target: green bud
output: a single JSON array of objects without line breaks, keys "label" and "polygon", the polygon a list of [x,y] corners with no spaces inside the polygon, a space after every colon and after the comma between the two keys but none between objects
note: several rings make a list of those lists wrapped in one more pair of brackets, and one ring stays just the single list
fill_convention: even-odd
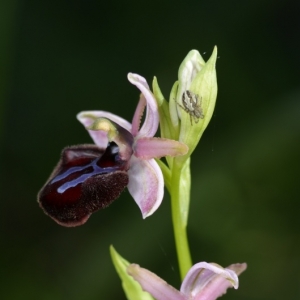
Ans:
[{"label": "green bud", "polygon": [[215,104],[217,93],[217,83],[215,66],[217,55],[217,48],[215,47],[213,52],[206,64],[197,50],[191,50],[182,63],[179,69],[179,84],[176,98],[178,115],[181,121],[180,128],[179,141],[184,143],[189,147],[189,151],[186,155],[185,158],[189,157],[197,145],[212,116]]}]

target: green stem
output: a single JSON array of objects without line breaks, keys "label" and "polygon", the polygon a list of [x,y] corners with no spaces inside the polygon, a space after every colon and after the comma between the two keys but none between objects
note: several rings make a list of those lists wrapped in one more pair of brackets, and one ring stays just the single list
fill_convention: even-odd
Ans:
[{"label": "green stem", "polygon": [[[188,242],[186,228],[186,218],[184,217],[187,211],[183,212],[182,206],[183,207],[188,210],[188,207],[180,205],[183,203],[189,203],[189,199],[190,195],[189,190],[190,182],[185,181],[189,180],[189,176],[185,176],[185,172],[183,172],[183,165],[177,163],[175,158],[172,170],[171,189],[170,193],[171,195],[171,199],[172,217],[174,233],[176,247],[181,279],[183,279],[188,271],[192,265],[191,257]],[[181,189],[185,190],[183,193]],[[182,197],[188,197],[184,199]],[[188,188],[184,187],[188,186]]]}]

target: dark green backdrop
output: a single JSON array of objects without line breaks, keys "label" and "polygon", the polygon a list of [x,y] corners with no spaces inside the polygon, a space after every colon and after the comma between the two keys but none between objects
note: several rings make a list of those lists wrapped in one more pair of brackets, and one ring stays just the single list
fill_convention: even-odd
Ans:
[{"label": "dark green backdrop", "polygon": [[175,286],[180,286],[169,211],[170,204],[167,196],[158,212],[145,221],[127,191],[107,209],[94,214],[84,226],[69,229],[58,226],[40,210],[36,202],[36,195],[55,165],[64,146],[91,142],[88,134],[74,117],[79,111],[91,109],[107,110],[131,120],[138,98],[138,91],[126,81],[127,72],[137,72],[151,81],[156,74],[166,98],[176,77],[178,66],[189,50],[198,49],[207,60],[215,44],[219,50],[217,65],[219,91],[216,109],[208,129],[193,156],[192,165],[192,202],[188,229],[194,261],[213,261],[225,266],[235,262],[248,262],[248,269],[241,277],[239,291],[230,290],[224,299],[300,299],[300,264],[299,173],[300,99],[299,76],[300,64],[299,47],[300,25],[299,18],[300,2],[296,0],[158,1],[102,1],[98,0],[22,1],[12,0],[1,2],[0,12],[1,80],[1,214],[1,299],[71,299],[76,300],[125,299],[119,280],[110,261],[108,248],[111,243],[124,257],[154,271]]}]

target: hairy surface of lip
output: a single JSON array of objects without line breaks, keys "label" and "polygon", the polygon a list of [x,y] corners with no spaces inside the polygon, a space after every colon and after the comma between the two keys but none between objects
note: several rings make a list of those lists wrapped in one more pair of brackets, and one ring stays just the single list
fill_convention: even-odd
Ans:
[{"label": "hairy surface of lip", "polygon": [[83,145],[68,147],[63,150],[60,161],[43,188],[39,191],[38,200],[40,205],[48,215],[58,223],[65,226],[75,226],[83,224],[89,218],[90,214],[100,209],[107,207],[113,200],[117,198],[127,185],[128,181],[127,169],[128,162],[120,160],[118,153],[118,146],[114,143],[110,143],[106,149],[101,149],[94,145]]}]

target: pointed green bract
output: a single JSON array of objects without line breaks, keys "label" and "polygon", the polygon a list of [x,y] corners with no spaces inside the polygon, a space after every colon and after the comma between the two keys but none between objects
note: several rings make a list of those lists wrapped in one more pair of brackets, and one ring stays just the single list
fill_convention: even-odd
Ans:
[{"label": "pointed green bract", "polygon": [[131,264],[127,261],[117,253],[113,246],[110,246],[110,252],[113,263],[120,278],[122,282],[122,286],[128,300],[154,300],[152,296],[148,293],[142,290],[142,289],[139,283],[133,279],[134,278],[127,273],[127,267]]},{"label": "pointed green bract", "polygon": [[177,99],[176,99],[178,91],[178,85],[179,85],[178,81],[176,81],[173,86],[171,90],[169,102],[169,108],[171,120],[174,128],[176,128],[178,131],[179,125],[179,120],[177,106]]},{"label": "pointed green bract", "polygon": [[171,172],[167,165],[162,161],[158,159],[156,159],[156,161],[158,164],[162,172],[164,178],[164,182],[166,187],[169,192],[171,192]]},{"label": "pointed green bract", "polygon": [[164,138],[172,139],[176,140],[177,138],[170,117],[169,109],[168,104],[163,95],[159,87],[156,76],[155,78],[154,76],[152,87],[153,85],[153,93],[157,102],[158,106],[159,113],[160,119],[160,123],[161,137]]},{"label": "pointed green bract", "polygon": [[[177,121],[177,126],[174,126],[174,122],[172,119],[172,113],[178,119],[176,107],[175,105],[174,107],[176,111],[172,112],[171,109],[171,102],[172,94],[173,92],[174,104],[177,90],[177,84],[175,83],[171,92],[170,104],[167,102],[162,93],[159,87],[156,76],[153,81],[153,93],[156,99],[158,106],[159,113],[160,119],[160,125],[161,137],[174,140],[178,140],[179,134],[178,120]],[[167,156],[166,159],[170,168],[172,168],[173,162],[173,157]]]},{"label": "pointed green bract", "polygon": [[165,100],[165,99],[162,93],[158,84],[158,82],[156,76],[154,76],[152,84],[153,92],[154,95],[156,99],[158,106],[159,108]]}]

